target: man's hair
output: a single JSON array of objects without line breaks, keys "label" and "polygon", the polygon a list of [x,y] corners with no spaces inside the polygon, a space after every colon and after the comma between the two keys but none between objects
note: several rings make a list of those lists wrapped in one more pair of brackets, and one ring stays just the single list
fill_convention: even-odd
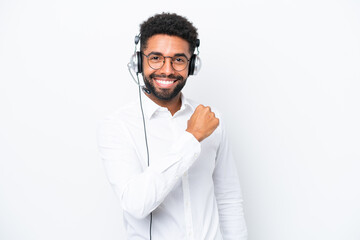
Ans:
[{"label": "man's hair", "polygon": [[189,50],[192,55],[196,47],[196,41],[198,37],[197,29],[193,25],[192,23],[188,21],[185,17],[180,16],[174,13],[160,13],[162,14],[157,14],[151,17],[145,21],[140,25],[140,34],[141,34],[140,38],[141,44],[140,48],[142,52],[147,47],[147,43],[148,39],[154,35],[159,34],[164,34],[172,36],[177,36],[185,40],[189,43]]}]

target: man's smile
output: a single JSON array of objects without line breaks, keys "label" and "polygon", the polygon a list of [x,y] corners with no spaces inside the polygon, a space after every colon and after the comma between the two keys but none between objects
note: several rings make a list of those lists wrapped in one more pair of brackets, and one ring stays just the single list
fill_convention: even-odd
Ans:
[{"label": "man's smile", "polygon": [[179,75],[180,76],[176,76],[172,74],[167,76],[165,75],[161,75],[151,74],[150,77],[153,80],[154,84],[160,88],[164,88],[168,89],[173,87],[178,80],[183,80],[183,77]]},{"label": "man's smile", "polygon": [[169,79],[157,78],[152,79],[154,80],[154,81],[159,87],[164,88],[171,88],[177,80],[173,79]]}]

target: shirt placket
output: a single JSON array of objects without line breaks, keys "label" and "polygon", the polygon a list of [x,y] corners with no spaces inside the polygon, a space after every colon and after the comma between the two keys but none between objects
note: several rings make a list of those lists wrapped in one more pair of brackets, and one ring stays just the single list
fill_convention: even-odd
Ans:
[{"label": "shirt placket", "polygon": [[185,214],[184,212],[185,217],[185,221],[186,233],[187,239],[192,240],[193,240],[193,230],[192,213],[191,208],[190,193],[189,186],[188,171],[186,171],[182,177],[183,195],[184,202],[184,206]]},{"label": "shirt placket", "polygon": [[[190,194],[189,184],[188,171],[186,171],[182,177],[183,201],[184,199],[184,210],[186,235],[186,239],[191,240],[195,239],[194,238],[193,226],[192,217],[191,203]],[[178,136],[180,131],[177,126],[176,121],[176,117],[172,119],[171,123],[172,131],[173,129],[175,140]]]}]

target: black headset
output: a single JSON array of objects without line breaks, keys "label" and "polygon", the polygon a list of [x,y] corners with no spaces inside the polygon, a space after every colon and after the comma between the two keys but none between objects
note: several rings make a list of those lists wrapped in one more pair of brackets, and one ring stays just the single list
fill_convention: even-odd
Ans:
[{"label": "black headset", "polygon": [[[140,39],[140,34],[136,35],[134,40],[135,44],[135,50],[133,55],[132,56],[128,65],[136,74],[141,73],[143,68],[142,56],[141,52],[136,50],[137,48],[137,44],[139,43]],[[196,38],[196,43],[195,43],[197,51],[197,54],[193,54],[190,59],[189,64],[188,76],[189,75],[195,75],[200,71],[201,65],[201,61],[199,55],[198,57],[199,52],[198,48],[200,44],[200,40]]]}]

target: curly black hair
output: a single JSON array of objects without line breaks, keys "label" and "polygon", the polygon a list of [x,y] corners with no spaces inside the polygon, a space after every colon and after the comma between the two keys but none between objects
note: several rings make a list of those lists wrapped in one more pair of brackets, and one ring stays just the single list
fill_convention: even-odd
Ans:
[{"label": "curly black hair", "polygon": [[192,23],[188,21],[185,17],[180,16],[174,13],[166,13],[162,12],[164,13],[154,15],[145,21],[140,25],[140,34],[141,34],[140,38],[141,44],[140,48],[142,52],[147,46],[148,39],[154,35],[159,34],[166,34],[172,36],[177,36],[185,40],[189,43],[189,49],[190,53],[193,53],[196,47],[196,41],[198,37],[197,29],[193,25]]}]

